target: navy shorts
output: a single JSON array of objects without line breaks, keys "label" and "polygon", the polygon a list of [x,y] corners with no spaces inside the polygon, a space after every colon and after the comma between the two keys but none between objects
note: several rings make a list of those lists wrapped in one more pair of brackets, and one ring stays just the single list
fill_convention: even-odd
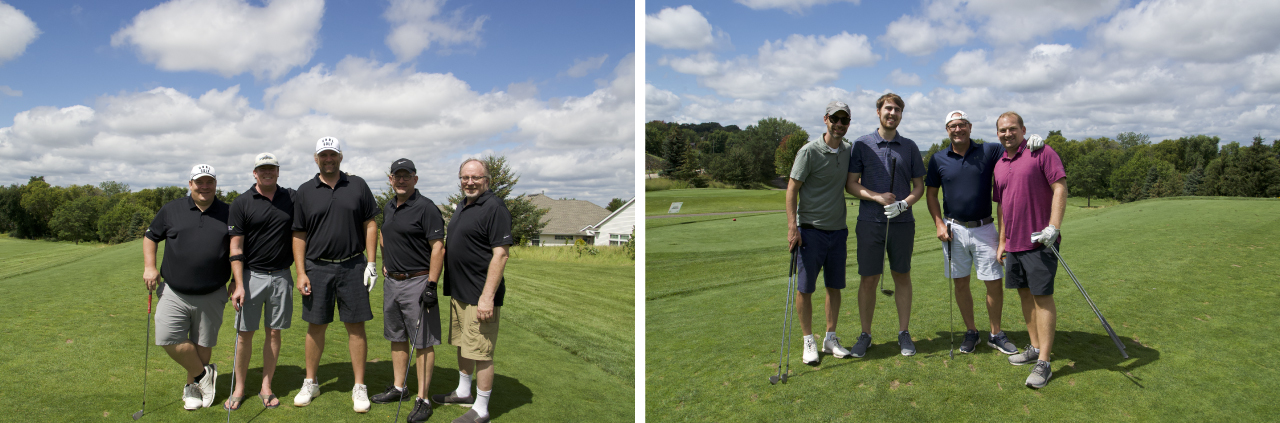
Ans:
[{"label": "navy shorts", "polygon": [[1052,295],[1054,291],[1054,282],[1058,265],[1057,257],[1042,245],[1032,250],[1006,253],[1005,260],[1006,289],[1014,289],[1029,288],[1032,295]]},{"label": "navy shorts", "polygon": [[816,281],[819,270],[824,274],[825,287],[833,289],[845,289],[845,283],[848,229],[831,231],[809,228],[799,228],[802,244],[799,248],[800,267],[798,273],[798,293],[813,293],[816,288]]},{"label": "navy shorts", "polygon": [[[883,264],[886,251],[886,224],[867,221],[858,221],[856,228],[858,273],[862,276],[869,276],[884,274]],[[914,245],[915,222],[897,222],[889,224],[887,252],[891,271],[899,273],[909,273],[911,268],[911,262]]]}]

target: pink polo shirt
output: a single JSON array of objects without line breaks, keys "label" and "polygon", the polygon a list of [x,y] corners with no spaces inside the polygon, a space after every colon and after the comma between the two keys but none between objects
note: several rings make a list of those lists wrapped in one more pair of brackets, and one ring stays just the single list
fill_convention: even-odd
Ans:
[{"label": "pink polo shirt", "polygon": [[1043,229],[1049,224],[1053,194],[1051,183],[1066,177],[1064,167],[1057,153],[1047,145],[1040,150],[1027,152],[1025,139],[1012,155],[1008,150],[996,164],[994,172],[993,201],[998,202],[1005,224],[1006,252],[1020,252],[1034,249],[1036,245],[1030,241],[1031,234]]}]

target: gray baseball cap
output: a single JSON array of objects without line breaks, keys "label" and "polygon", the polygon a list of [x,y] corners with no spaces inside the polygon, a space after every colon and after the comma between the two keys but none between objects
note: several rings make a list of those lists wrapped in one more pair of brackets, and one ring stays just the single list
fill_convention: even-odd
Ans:
[{"label": "gray baseball cap", "polygon": [[838,101],[831,101],[827,106],[825,115],[831,115],[838,111],[843,111],[847,114],[851,116],[851,111],[848,105],[842,102]]}]

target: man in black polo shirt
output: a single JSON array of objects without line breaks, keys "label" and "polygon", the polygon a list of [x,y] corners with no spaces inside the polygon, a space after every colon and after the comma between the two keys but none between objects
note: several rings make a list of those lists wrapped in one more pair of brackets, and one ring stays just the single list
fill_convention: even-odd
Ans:
[{"label": "man in black polo shirt", "polygon": [[[493,387],[494,374],[493,359],[501,309],[505,292],[503,272],[513,240],[511,234],[511,216],[503,201],[490,190],[490,176],[484,163],[476,159],[467,159],[460,168],[459,177],[465,201],[457,206],[448,226],[445,261],[444,294],[451,296],[450,343],[458,347],[459,387],[451,393],[434,395],[433,400],[438,403],[473,404],[470,410],[454,422],[489,422],[488,404]],[[470,395],[472,374],[478,374],[475,398]]]},{"label": "man in black polo shirt", "polygon": [[352,391],[353,409],[359,413],[367,412],[370,406],[364,376],[367,343],[364,322],[372,319],[368,295],[377,279],[375,273],[377,229],[374,218],[379,212],[372,193],[363,178],[340,172],[342,157],[340,142],[331,136],[317,140],[315,157],[320,173],[299,187],[294,198],[293,251],[297,274],[296,286],[302,296],[302,318],[309,323],[306,339],[306,378],[294,401],[295,406],[307,406],[318,392],[317,373],[328,324],[333,321],[335,305],[349,335],[348,343],[355,384]]},{"label": "man in black polo shirt", "polygon": [[235,384],[233,392],[223,408],[238,409],[243,401],[248,366],[253,349],[253,338],[261,319],[267,331],[263,355],[263,378],[259,395],[265,407],[274,408],[280,405],[272,390],[271,385],[281,346],[281,330],[291,327],[293,303],[292,294],[293,282],[289,269],[293,262],[292,249],[292,218],[294,189],[278,187],[279,161],[272,153],[262,153],[256,157],[253,173],[256,183],[232,202],[229,220],[231,237],[230,248],[233,283],[232,303],[242,314],[237,329],[240,344],[234,364]]},{"label": "man in black polo shirt", "polygon": [[[182,398],[187,411],[209,406],[213,403],[217,366],[210,363],[212,349],[216,344],[228,295],[226,284],[230,277],[228,221],[229,206],[216,198],[216,179],[213,167],[200,163],[192,168],[189,181],[190,195],[167,203],[158,211],[146,232],[143,243],[144,269],[143,279],[148,290],[156,289],[159,296],[155,318],[156,344],[163,347],[170,357],[187,371],[187,376]],[[156,267],[156,252],[160,241],[165,243],[164,261],[159,272]]]},{"label": "man in black polo shirt", "polygon": [[402,158],[392,163],[389,181],[396,195],[388,202],[383,210],[384,222],[380,232],[384,257],[384,337],[391,342],[393,363],[394,382],[385,392],[371,397],[372,402],[382,404],[403,401],[407,390],[406,365],[409,359],[409,341],[417,349],[418,393],[408,419],[410,423],[426,421],[431,415],[432,409],[427,394],[435,361],[434,346],[440,344],[441,333],[440,318],[435,296],[436,284],[443,268],[444,254],[444,222],[440,211],[432,200],[422,195],[415,188],[418,179],[413,161]]}]

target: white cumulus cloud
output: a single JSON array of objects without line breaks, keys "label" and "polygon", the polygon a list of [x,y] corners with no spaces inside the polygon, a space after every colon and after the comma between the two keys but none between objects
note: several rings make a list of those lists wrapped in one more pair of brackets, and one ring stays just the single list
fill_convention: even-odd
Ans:
[{"label": "white cumulus cloud", "polygon": [[661,58],[658,63],[669,66],[677,72],[698,76],[699,83],[714,90],[721,95],[737,98],[758,99],[771,97],[792,89],[827,83],[836,80],[843,69],[851,67],[871,66],[881,58],[873,52],[865,35],[844,32],[829,37],[793,34],[785,40],[767,41],[758,49],[758,55],[754,57],[740,57],[727,61],[718,61],[712,54],[705,52],[682,58]]},{"label": "white cumulus cloud", "polygon": [[1268,1],[1226,0],[1213,1],[1205,0],[1176,1],[1166,0],[1146,0],[1131,9],[1124,10],[1098,29],[1097,34],[1107,46],[1138,56],[1154,56],[1196,61],[1219,62],[1240,59],[1250,55],[1275,51],[1280,34],[1280,26],[1275,24],[1280,17],[1280,2]]},{"label": "white cumulus cloud", "polygon": [[1033,48],[1025,54],[1007,54],[989,60],[986,50],[961,51],[957,53],[942,66],[942,71],[946,78],[947,83],[967,87],[993,87],[1016,92],[1038,91],[1060,86],[1072,78],[1072,59],[1074,49],[1069,45],[1043,44]]},{"label": "white cumulus cloud", "polygon": [[1045,0],[969,0],[965,6],[967,14],[983,22],[981,32],[989,40],[997,44],[1013,44],[1025,42],[1043,36],[1047,36],[1060,29],[1082,29],[1113,12],[1121,4],[1121,0],[1081,0],[1071,1]]},{"label": "white cumulus cloud", "polygon": [[575,62],[566,72],[567,75],[575,78],[585,76],[590,73],[590,72],[600,68],[608,58],[607,54],[601,56],[585,59],[574,60]]},{"label": "white cumulus cloud", "polygon": [[892,84],[899,86],[916,86],[921,85],[921,79],[917,74],[904,72],[900,68],[892,70],[889,76],[889,79]]},{"label": "white cumulus cloud", "polygon": [[646,15],[645,24],[645,32],[646,42],[670,49],[677,49],[700,50],[712,47],[718,42],[713,33],[713,29],[708,20],[698,11],[688,4],[677,8],[664,8],[654,15]]},{"label": "white cumulus cloud", "polygon": [[844,2],[856,4],[860,4],[860,0],[734,0],[738,3],[755,10],[780,9],[793,13],[801,13],[813,6]]},{"label": "white cumulus cloud", "polygon": [[31,44],[41,32],[35,23],[21,11],[8,4],[0,2],[0,64],[15,58],[24,53],[27,46]]},{"label": "white cumulus cloud", "polygon": [[651,84],[646,83],[645,106],[646,121],[657,120],[672,121],[676,113],[681,109],[682,105],[680,97],[670,91],[658,88]]},{"label": "white cumulus cloud", "polygon": [[248,72],[260,78],[278,78],[293,68],[308,63],[318,45],[318,34],[324,9],[323,0],[272,0],[260,7],[243,0],[172,0],[140,13],[125,27],[111,36],[111,44],[116,47],[133,46],[143,61],[153,63],[163,71],[206,71],[229,77]]},{"label": "white cumulus cloud", "polygon": [[429,48],[433,42],[443,46],[471,43],[477,45],[480,41],[480,33],[488,15],[483,15],[472,19],[463,17],[463,9],[459,9],[447,14],[442,11],[445,0],[392,0],[383,16],[394,26],[386,38],[386,43],[401,63],[412,60]]}]

